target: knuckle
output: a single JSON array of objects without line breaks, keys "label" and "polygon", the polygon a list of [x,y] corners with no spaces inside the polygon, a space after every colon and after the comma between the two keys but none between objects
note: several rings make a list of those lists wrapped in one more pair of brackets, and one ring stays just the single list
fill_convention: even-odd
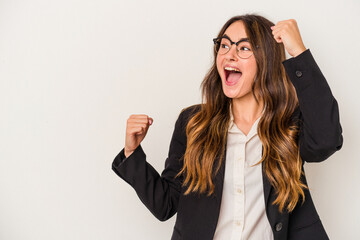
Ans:
[{"label": "knuckle", "polygon": [[130,117],[127,121],[127,125],[129,125],[133,124],[133,119],[130,119]]},{"label": "knuckle", "polygon": [[143,120],[146,119],[146,115],[142,114],[140,114],[137,116],[137,120],[141,121],[145,121]]}]

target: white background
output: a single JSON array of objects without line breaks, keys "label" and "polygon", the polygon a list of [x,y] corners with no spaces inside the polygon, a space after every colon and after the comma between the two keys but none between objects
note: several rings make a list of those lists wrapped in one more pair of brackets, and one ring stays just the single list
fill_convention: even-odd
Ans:
[{"label": "white background", "polygon": [[264,1],[171,1],[65,0],[61,1],[37,0],[30,1],[0,0],[0,240],[23,240],[104,239],[109,240],[170,239],[176,216],[165,222],[158,221],[141,202],[132,188],[111,171],[111,162],[124,145],[126,121],[131,113],[146,113],[155,119],[142,145],[149,161],[160,173],[163,169],[174,125],[181,108],[200,102],[200,84],[212,62],[212,39],[231,16],[248,13],[260,14],[275,22],[292,18],[297,20],[305,46],[310,49],[327,80],[339,105],[344,141],[343,148],[323,163],[305,165],[309,184],[316,207],[331,239],[359,239],[360,162],[358,152],[360,143],[359,110],[360,0],[336,1]]}]

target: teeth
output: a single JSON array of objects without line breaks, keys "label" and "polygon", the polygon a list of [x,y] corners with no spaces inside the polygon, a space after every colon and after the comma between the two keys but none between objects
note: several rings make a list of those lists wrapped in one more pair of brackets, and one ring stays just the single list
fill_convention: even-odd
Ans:
[{"label": "teeth", "polygon": [[241,72],[239,70],[231,67],[225,67],[225,70],[232,71]]}]

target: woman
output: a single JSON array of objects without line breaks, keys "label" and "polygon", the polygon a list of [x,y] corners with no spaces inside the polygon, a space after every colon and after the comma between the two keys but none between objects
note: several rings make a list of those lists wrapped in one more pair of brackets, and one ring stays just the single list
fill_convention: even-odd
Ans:
[{"label": "woman", "polygon": [[[304,162],[319,162],[324,160],[342,147],[343,140],[337,103],[325,79],[308,49],[304,46],[295,20],[280,21],[276,25],[259,15],[244,15],[234,17],[227,21],[214,41],[215,45],[214,50],[215,61],[202,83],[203,104],[189,107],[181,112],[176,123],[164,169],[161,175],[148,163],[140,144],[154,120],[146,115],[131,115],[127,122],[125,147],[114,160],[112,167],[117,174],[134,188],[143,203],[161,221],[167,220],[177,213],[172,239],[210,239],[290,239],[295,240],[328,239],[325,231],[311,199],[303,169]],[[285,49],[293,57],[285,61]]]}]

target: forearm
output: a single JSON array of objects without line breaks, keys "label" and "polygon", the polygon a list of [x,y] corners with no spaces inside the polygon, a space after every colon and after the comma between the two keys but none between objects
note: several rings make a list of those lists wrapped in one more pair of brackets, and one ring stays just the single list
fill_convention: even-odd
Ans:
[{"label": "forearm", "polygon": [[144,204],[159,220],[164,221],[172,217],[177,211],[181,189],[182,177],[175,178],[181,169],[183,163],[182,158],[186,149],[185,117],[183,116],[189,112],[188,110],[187,113],[182,112],[176,122],[170,145],[168,156],[165,162],[165,168],[160,176],[158,172],[146,161],[146,156],[140,144],[131,155],[125,159],[124,148],[113,161],[112,168],[116,174],[133,187],[139,197]]},{"label": "forearm", "polygon": [[296,90],[297,95],[302,118],[302,128],[300,134],[300,147],[302,158],[306,161],[320,161],[324,160],[341,148],[343,143],[342,130],[339,118],[339,111],[337,102],[332,93],[326,80],[311,54],[310,49],[306,51],[294,58],[289,59],[283,62],[286,71]]}]

